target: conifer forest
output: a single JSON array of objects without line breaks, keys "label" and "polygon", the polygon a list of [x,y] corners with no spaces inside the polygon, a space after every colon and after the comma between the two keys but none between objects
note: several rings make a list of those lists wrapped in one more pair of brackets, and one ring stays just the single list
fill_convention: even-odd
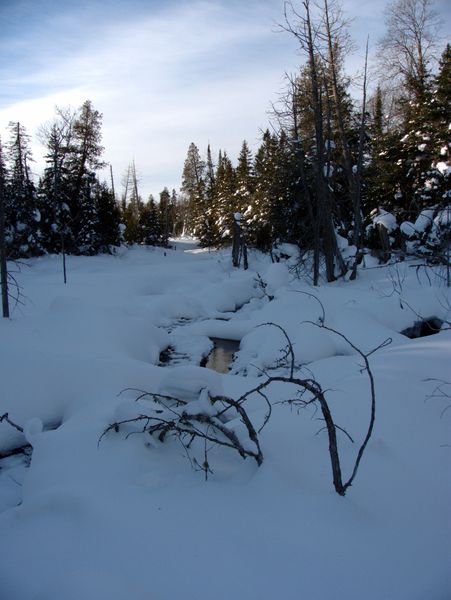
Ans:
[{"label": "conifer forest", "polygon": [[[352,47],[346,17],[335,2],[326,2],[320,10],[309,3],[287,4],[280,28],[297,42],[302,65],[298,73],[286,76],[286,85],[270,112],[270,126],[262,133],[260,145],[253,154],[244,140],[235,165],[224,149],[198,148],[194,140],[188,147],[179,190],[163,189],[158,197],[141,198],[134,160],[120,182],[104,175],[106,166],[102,159],[102,116],[88,99],[77,111],[58,107],[53,121],[42,126],[38,135],[45,148],[46,169],[38,178],[32,176],[32,158],[26,123],[11,122],[1,148],[1,182],[4,211],[4,241],[6,256],[12,259],[55,253],[90,255],[112,251],[121,244],[167,245],[169,237],[183,233],[196,236],[204,247],[219,247],[231,242],[234,213],[240,213],[247,246],[270,252],[282,242],[296,243],[305,255],[313,256],[311,277],[317,282],[320,265],[324,263],[328,281],[358,266],[364,247],[380,253],[382,259],[392,252],[421,254],[435,261],[448,261],[445,252],[449,238],[450,170],[450,147],[451,45],[439,43],[437,18],[431,0],[396,0],[386,11],[386,31],[374,56],[367,55],[357,82],[359,97],[350,94],[351,76],[345,71],[346,57]],[[356,248],[352,264],[343,260],[340,250],[345,243]]]}]

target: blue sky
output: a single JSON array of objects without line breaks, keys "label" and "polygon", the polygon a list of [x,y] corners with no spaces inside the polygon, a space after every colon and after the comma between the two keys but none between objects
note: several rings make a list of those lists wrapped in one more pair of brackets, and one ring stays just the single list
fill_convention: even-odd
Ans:
[{"label": "blue sky", "polygon": [[[235,159],[244,138],[255,149],[261,130],[268,126],[268,111],[282,87],[284,72],[294,72],[301,59],[296,55],[296,43],[288,34],[276,33],[276,23],[283,20],[283,0],[99,0],[3,0],[0,4],[0,56],[0,131],[4,140],[8,121],[19,119],[33,136],[39,125],[52,119],[55,105],[78,107],[88,97],[103,115],[103,140],[106,160],[113,165],[117,188],[128,163],[134,158],[141,180],[141,195],[158,194],[165,186],[178,188],[188,145],[193,140],[204,153],[209,142],[215,155],[221,147]],[[355,16],[351,33],[360,47],[350,61],[351,70],[361,64],[364,40],[369,32],[374,44],[383,31],[383,0],[345,0],[346,15]],[[437,7],[449,29],[450,5],[447,0],[437,0]],[[42,149],[36,141],[34,151],[36,173],[42,168]]]}]

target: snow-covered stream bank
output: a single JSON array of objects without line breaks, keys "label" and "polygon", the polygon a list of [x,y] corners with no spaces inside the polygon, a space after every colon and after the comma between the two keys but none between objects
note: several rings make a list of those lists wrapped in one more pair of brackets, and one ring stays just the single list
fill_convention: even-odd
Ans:
[{"label": "snow-covered stream bank", "polygon": [[[22,457],[10,457],[0,471],[0,600],[211,600],[300,600],[448,600],[451,596],[451,408],[451,397],[433,397],[437,379],[451,381],[451,331],[413,340],[399,334],[422,316],[449,320],[450,292],[418,279],[408,263],[391,268],[363,270],[357,282],[336,282],[313,291],[322,304],[303,292],[313,293],[305,283],[292,279],[284,265],[271,265],[268,257],[251,255],[249,272],[232,270],[228,252],[203,252],[187,241],[177,241],[177,250],[134,248],[114,257],[68,257],[69,283],[63,286],[58,256],[29,260],[18,277],[27,301],[0,325],[2,400],[0,410],[21,425],[61,420],[62,425],[52,432],[29,427],[28,438],[33,447],[30,467],[25,470]],[[235,398],[262,381],[263,373],[278,364],[282,373],[285,341],[281,331],[264,323],[274,322],[285,328],[293,344],[298,376],[315,377],[327,391],[336,422],[354,438],[338,437],[347,477],[369,418],[368,380],[361,371],[361,358],[339,336],[307,322],[318,323],[324,309],[326,325],[341,332],[366,354],[390,337],[393,342],[370,356],[377,392],[376,425],[354,484],[344,499],[334,493],[325,435],[313,405],[298,412],[278,403],[294,392],[275,385],[267,394],[273,406],[271,419],[259,436],[265,461],[261,467],[224,447],[211,450],[209,459],[213,473],[206,482],[202,473],[193,469],[176,439],[162,444],[146,435],[110,432],[97,444],[107,425],[145,408],[146,399],[136,403],[137,392],[121,390],[171,391],[195,397],[201,387]],[[215,337],[242,341],[230,373],[222,375],[198,366]],[[6,423],[0,423],[0,451],[25,442],[24,438]],[[248,412],[258,428],[267,414],[266,402],[258,396],[249,399]],[[158,366],[160,353],[170,346],[189,358],[180,365]],[[256,277],[258,270],[274,300],[264,295]]]}]

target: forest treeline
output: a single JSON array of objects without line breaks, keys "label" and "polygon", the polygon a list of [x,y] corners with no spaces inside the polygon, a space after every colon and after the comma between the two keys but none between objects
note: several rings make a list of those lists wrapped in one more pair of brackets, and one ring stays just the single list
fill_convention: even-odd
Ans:
[{"label": "forest treeline", "polygon": [[[118,194],[112,177],[108,183],[100,180],[99,171],[104,168],[101,130],[102,116],[88,99],[77,111],[57,109],[54,120],[41,128],[39,135],[46,148],[46,169],[36,184],[31,174],[30,138],[22,123],[10,123],[7,142],[0,149],[0,184],[3,198],[4,242],[9,259],[50,253],[93,254],[112,251],[123,242],[167,245],[170,236],[187,233],[197,236],[203,246],[219,246],[230,242],[234,213],[240,213],[247,244],[268,252],[279,242],[292,242],[312,257],[313,279],[317,282],[321,264],[329,281],[350,269],[355,272],[365,247],[395,247],[428,254],[448,247],[451,218],[448,213],[450,201],[451,46],[447,44],[440,54],[437,39],[437,19],[430,0],[395,0],[386,8],[386,33],[378,48],[379,77],[377,86],[370,86],[367,65],[362,65],[361,99],[352,99],[350,92],[351,79],[343,67],[350,44],[346,20],[335,0],[324,0],[320,6],[307,0],[302,3],[286,3],[282,29],[296,38],[303,64],[299,72],[286,77],[286,88],[272,112],[272,128],[265,131],[254,155],[245,140],[235,166],[224,149],[213,156],[210,146],[202,153],[194,142],[188,148],[180,191],[164,189],[158,198],[141,199],[135,165],[132,161]],[[351,264],[341,256],[344,240],[355,249]]]}]

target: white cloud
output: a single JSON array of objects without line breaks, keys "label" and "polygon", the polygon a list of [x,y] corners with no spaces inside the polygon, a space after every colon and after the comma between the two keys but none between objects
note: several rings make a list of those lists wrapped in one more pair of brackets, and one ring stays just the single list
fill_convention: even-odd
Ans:
[{"label": "white cloud", "polygon": [[[29,64],[11,65],[8,74],[10,90],[19,90],[22,98],[0,110],[0,130],[4,131],[9,120],[20,120],[33,135],[40,124],[51,119],[55,105],[78,107],[88,97],[103,114],[103,140],[106,160],[113,163],[117,180],[133,158],[142,176],[142,194],[157,193],[165,186],[178,187],[188,144],[194,141],[204,153],[209,141],[215,154],[221,147],[235,157],[244,138],[255,147],[260,130],[268,125],[267,111],[282,87],[283,72],[293,72],[302,60],[296,55],[297,42],[287,34],[274,34],[274,22],[283,18],[283,0],[211,1],[177,2],[155,9],[150,1],[146,9],[137,10],[132,1],[128,15],[122,4],[123,18],[119,21],[108,14],[94,22],[86,4],[81,13],[52,13],[50,22],[41,24],[37,36],[30,39],[16,39],[15,47],[28,46]],[[383,24],[383,2],[363,2],[347,0],[344,7],[357,16],[354,29],[363,39],[368,31]],[[352,59],[352,68],[363,65],[362,49]],[[47,25],[58,37],[46,39]],[[36,159],[43,150],[36,148]],[[373,43],[379,34],[374,33]]]},{"label": "white cloud", "polygon": [[133,157],[143,176],[143,194],[158,193],[164,185],[178,186],[188,145],[192,140],[204,151],[209,140],[216,152],[220,146],[235,155],[243,138],[256,138],[259,127],[266,127],[266,112],[272,92],[276,92],[287,62],[274,56],[279,52],[289,54],[290,40],[283,41],[271,32],[269,4],[263,4],[259,14],[246,5],[238,11],[212,2],[196,2],[186,6],[179,6],[157,15],[148,14],[126,22],[89,27],[89,36],[80,41],[80,50],[68,53],[65,44],[60,57],[54,56],[47,66],[20,79],[22,87],[38,94],[37,98],[16,103],[0,111],[0,125],[3,129],[9,120],[20,120],[32,134],[40,124],[50,119],[55,105],[79,106],[87,97],[104,115],[104,134],[105,158],[113,164],[117,173],[121,173]]}]

